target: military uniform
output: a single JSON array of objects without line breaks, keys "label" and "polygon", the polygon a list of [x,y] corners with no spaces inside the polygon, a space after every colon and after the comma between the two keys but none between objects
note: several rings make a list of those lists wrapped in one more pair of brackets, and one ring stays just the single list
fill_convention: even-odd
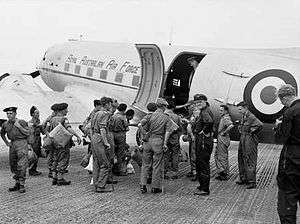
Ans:
[{"label": "military uniform", "polygon": [[212,113],[208,106],[202,109],[199,115],[195,120],[195,125],[194,129],[196,142],[196,169],[197,177],[199,184],[198,190],[203,191],[209,194],[210,174],[210,158],[213,148],[213,130],[214,118]]},{"label": "military uniform", "polygon": [[111,166],[111,162],[107,155],[108,153],[106,148],[104,144],[104,141],[101,135],[101,129],[105,129],[107,131],[108,122],[110,117],[110,112],[109,112],[102,108],[102,109],[98,111],[92,119],[91,124],[92,131],[91,146],[93,158],[93,180],[95,188],[95,189],[99,188],[104,189],[107,183]]},{"label": "military uniform", "polygon": [[[44,133],[42,126],[39,119],[32,118],[28,123],[30,131],[29,143],[34,151],[38,158],[42,156],[41,153],[41,145],[42,147],[41,140],[41,133]],[[37,169],[38,159],[32,166],[29,171],[29,174],[39,173],[35,170]]]},{"label": "military uniform", "polygon": [[297,204],[300,200],[300,128],[300,100],[298,99],[293,102],[289,108],[284,113],[282,122],[276,130],[276,138],[283,138],[284,142],[284,145],[280,155],[277,180],[278,184],[278,203],[277,208],[281,223],[291,223],[296,224]]},{"label": "military uniform", "polygon": [[229,114],[224,114],[221,118],[219,123],[217,141],[218,139],[218,141],[215,153],[215,160],[217,171],[218,174],[223,176],[225,179],[228,178],[229,170],[228,151],[228,150],[230,143],[230,138],[229,133],[224,133],[224,132],[229,126],[233,124]]},{"label": "military uniform", "polygon": [[[14,175],[13,178],[15,179],[16,183],[15,187],[8,189],[11,191],[19,190],[21,188],[23,189],[22,193],[25,192],[24,186],[26,177],[26,170],[28,166],[28,144],[27,139],[29,135],[29,130],[27,122],[23,120],[18,120],[19,124],[25,129],[25,132],[20,130],[15,124],[15,121],[8,120],[2,124],[1,133],[1,137],[4,139],[6,135],[10,141],[11,145],[9,149],[9,160],[11,171]],[[13,111],[6,108],[3,112]],[[15,109],[14,111],[16,111],[16,107]]]},{"label": "military uniform", "polygon": [[[52,146],[49,146],[49,148],[45,149],[46,151],[47,164],[49,171],[48,177],[51,178],[53,178],[53,173],[54,171],[52,169],[54,160],[53,154],[54,156],[54,150],[52,150]],[[49,128],[50,126],[49,121],[56,115],[53,111],[53,114],[48,117],[43,123],[42,125],[44,129],[46,132],[50,132]],[[45,141],[49,140],[49,137],[45,136],[43,139],[43,140],[45,144]]]},{"label": "military uniform", "polygon": [[158,108],[154,113],[150,115],[143,118],[140,123],[148,133],[148,141],[143,143],[143,156],[142,160],[141,181],[141,185],[144,186],[147,184],[147,181],[151,167],[152,165],[152,185],[153,189],[161,189],[161,184],[163,176],[163,169],[164,161],[163,156],[164,152],[163,151],[164,138],[166,132],[171,132],[175,131],[178,127],[174,127],[173,123],[168,115],[164,114],[162,109]]},{"label": "military uniform", "polygon": [[129,129],[128,128],[128,122],[126,118],[125,113],[121,112],[118,112],[113,115],[112,116],[109,122],[109,130],[113,133],[115,148],[115,154],[117,158],[116,170],[115,171],[117,174],[124,175],[126,174],[126,162],[125,160],[126,154],[129,148],[129,146],[126,142],[126,133]]},{"label": "military uniform", "polygon": [[[70,152],[70,148],[72,147],[72,143],[70,140],[69,143],[64,147],[58,146],[54,144],[52,144],[52,150],[50,150],[50,153],[52,157],[53,161],[50,168],[53,173],[54,184],[56,184],[55,182],[63,179],[63,176],[66,171],[69,164]],[[53,117],[52,117],[49,122],[50,127],[49,128],[49,132],[50,132],[60,123],[67,129],[71,126],[68,120],[65,116],[61,115],[57,115]]]},{"label": "military uniform", "polygon": [[[196,142],[189,138],[189,155],[191,170],[189,174],[186,176],[191,177],[195,178],[192,180],[196,180],[196,151],[195,153],[196,147]],[[193,132],[194,132],[195,128],[195,121],[197,116],[198,118],[200,111],[196,103],[192,103],[189,107],[188,110],[189,118],[189,122],[191,126]],[[195,100],[199,99],[196,97],[200,94],[196,94],[194,97],[194,101]],[[192,133],[195,135],[197,133]]]},{"label": "military uniform", "polygon": [[262,122],[254,116],[251,112],[247,111],[245,115],[242,118],[239,128],[241,134],[240,141],[238,149],[238,160],[239,174],[241,183],[249,184],[253,184],[253,188],[256,183],[256,173],[257,157],[257,153],[258,139],[257,134],[262,128]]},{"label": "military uniform", "polygon": [[172,178],[177,178],[178,176],[179,166],[178,168],[179,163],[180,145],[179,139],[180,137],[180,133],[182,126],[182,122],[181,117],[176,114],[171,110],[168,110],[164,113],[166,114],[177,124],[179,128],[170,135],[169,139],[167,144],[168,150],[165,154],[165,173],[169,172],[170,170],[174,174],[170,177]]}]

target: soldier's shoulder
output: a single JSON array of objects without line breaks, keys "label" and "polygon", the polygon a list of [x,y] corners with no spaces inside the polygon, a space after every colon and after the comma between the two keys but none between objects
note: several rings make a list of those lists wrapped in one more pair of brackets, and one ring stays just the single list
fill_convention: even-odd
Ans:
[{"label": "soldier's shoulder", "polygon": [[6,128],[9,124],[9,122],[8,121],[4,121],[2,125],[2,128]]}]

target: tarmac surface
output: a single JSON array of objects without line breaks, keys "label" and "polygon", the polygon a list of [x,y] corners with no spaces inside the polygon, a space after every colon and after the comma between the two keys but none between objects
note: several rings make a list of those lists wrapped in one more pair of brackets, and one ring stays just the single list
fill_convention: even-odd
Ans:
[{"label": "tarmac surface", "polygon": [[[29,177],[26,181],[26,193],[8,192],[8,188],[14,184],[9,168],[8,159],[8,150],[1,145],[0,154],[0,223],[179,223],[244,223],[279,223],[276,207],[277,201],[277,188],[276,181],[277,167],[281,146],[260,144],[259,149],[257,172],[258,189],[247,190],[243,187],[235,184],[238,179],[237,152],[237,143],[232,143],[229,154],[230,160],[230,181],[218,181],[214,179],[216,173],[213,154],[211,160],[211,194],[207,196],[195,196],[193,192],[198,184],[189,180],[185,175],[189,170],[189,162],[180,162],[180,180],[164,180],[163,194],[155,194],[147,193],[142,195],[139,190],[139,178],[140,168],[133,162],[136,173],[125,177],[114,177],[119,181],[113,193],[94,193],[93,188],[89,183],[91,178],[86,171],[79,165],[87,147],[76,147],[72,149],[69,173],[66,178],[72,181],[71,186],[52,186],[51,181],[47,176],[48,172],[45,159],[41,159],[38,168],[43,174],[37,177]],[[300,214],[298,210],[298,222],[300,219]]]}]

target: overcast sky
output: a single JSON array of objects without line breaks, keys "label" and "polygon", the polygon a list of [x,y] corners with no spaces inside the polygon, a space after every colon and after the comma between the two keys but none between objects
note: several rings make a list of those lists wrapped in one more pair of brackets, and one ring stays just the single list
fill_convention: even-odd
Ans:
[{"label": "overcast sky", "polygon": [[108,1],[64,0],[22,1],[6,0],[0,0],[0,26],[1,30],[0,41],[0,74],[13,71],[30,72],[35,69],[47,48],[56,43],[60,43],[72,38],[78,38],[82,34],[84,40],[119,42],[167,43],[171,40],[173,45],[193,45],[205,47],[240,48],[276,48],[300,46],[300,0],[185,0],[181,1],[169,0],[112,0]]}]

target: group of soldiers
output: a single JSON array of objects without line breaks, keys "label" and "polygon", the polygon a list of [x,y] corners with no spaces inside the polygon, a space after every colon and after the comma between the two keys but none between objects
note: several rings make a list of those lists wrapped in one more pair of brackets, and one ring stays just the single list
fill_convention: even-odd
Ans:
[{"label": "group of soldiers", "polygon": [[[217,133],[217,144],[215,152],[215,161],[218,175],[216,179],[222,181],[229,179],[228,149],[230,145],[229,131],[235,126],[231,119],[227,105],[220,105],[220,113],[221,117],[216,129],[216,121],[212,112],[206,96],[202,94],[196,94],[193,101],[189,105],[189,116],[184,118],[174,113],[175,103],[171,100],[167,101],[161,97],[155,102],[147,104],[148,112],[137,125],[139,132],[142,154],[140,185],[141,194],[147,192],[147,184],[151,184],[151,193],[162,193],[162,179],[177,179],[180,148],[179,138],[185,132],[183,140],[189,142],[189,149],[191,172],[187,175],[194,181],[198,180],[199,184],[193,194],[205,196],[210,195],[210,158],[213,150],[214,140],[214,133]],[[70,153],[70,148],[75,145],[71,138],[67,144],[62,146],[52,141],[49,133],[60,124],[72,135],[77,138],[77,143],[81,144],[81,138],[72,128],[66,116],[68,112],[68,105],[64,103],[51,105],[53,113],[41,124],[38,110],[35,106],[30,109],[31,120],[27,122],[16,118],[16,107],[10,107],[3,110],[7,113],[8,121],[4,122],[1,129],[1,137],[9,148],[9,157],[11,169],[16,183],[9,191],[25,192],[26,169],[28,165],[28,150],[34,151],[37,156],[41,157],[41,134],[45,134],[43,146],[46,150],[49,172],[48,176],[52,179],[52,184],[58,186],[71,184],[64,177],[69,163]],[[84,122],[81,129],[90,140],[89,152],[93,157],[93,182],[96,192],[108,192],[112,190],[106,186],[117,182],[113,180],[113,174],[122,176],[126,174],[126,157],[129,147],[126,141],[126,133],[129,129],[130,121],[134,115],[134,111],[130,109],[126,111],[127,105],[118,103],[110,97],[104,97],[94,101],[95,108]],[[277,120],[275,131],[277,137],[283,137],[284,147],[280,156],[278,178],[279,191],[278,196],[278,211],[282,223],[295,223],[297,206],[300,194],[300,167],[299,155],[300,135],[299,129],[300,115],[299,101],[296,97],[296,91],[291,85],[284,85],[278,91],[278,96],[282,103],[287,108],[282,119]],[[249,111],[248,106],[244,101],[237,105],[242,118],[238,123],[238,128],[241,134],[238,151],[239,180],[236,184],[245,185],[247,189],[256,188],[256,175],[258,134],[262,128],[262,122]],[[39,175],[36,161],[29,170],[29,175]]]}]

